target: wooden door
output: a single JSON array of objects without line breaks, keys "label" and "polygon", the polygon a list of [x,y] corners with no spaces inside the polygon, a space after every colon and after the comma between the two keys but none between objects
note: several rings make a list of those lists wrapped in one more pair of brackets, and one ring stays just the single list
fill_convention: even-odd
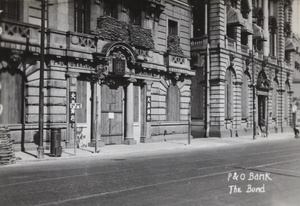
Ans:
[{"label": "wooden door", "polygon": [[264,96],[258,96],[258,125],[261,126],[266,126],[266,97]]},{"label": "wooden door", "polygon": [[122,102],[123,96],[123,88],[120,86],[116,88],[111,88],[106,85],[102,85],[101,88],[101,135],[102,139],[105,143],[106,144],[121,144],[123,139],[123,106]]}]

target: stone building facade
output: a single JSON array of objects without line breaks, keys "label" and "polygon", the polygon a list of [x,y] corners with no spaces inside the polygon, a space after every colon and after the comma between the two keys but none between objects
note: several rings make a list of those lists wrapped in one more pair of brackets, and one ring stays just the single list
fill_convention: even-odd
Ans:
[{"label": "stone building facade", "polygon": [[191,67],[197,74],[192,80],[192,135],[202,137],[234,137],[246,135],[254,135],[266,136],[270,133],[275,133],[291,131],[291,106],[293,93],[292,80],[293,71],[292,66],[292,54],[296,49],[291,35],[292,15],[292,0],[225,0],[197,1],[191,1],[193,8],[193,37],[191,41]]},{"label": "stone building facade", "polygon": [[[95,142],[96,137],[106,144],[129,144],[140,142],[162,141],[169,138],[186,138],[188,131],[191,77],[196,73],[190,69],[190,52],[191,8],[186,0],[74,0],[70,1],[48,0],[46,10],[44,93],[44,141],[49,142],[52,128],[57,128],[61,129],[63,140],[70,144],[74,141],[74,131],[73,126],[77,125],[76,138],[90,143]],[[15,143],[20,143],[20,148],[24,150],[38,140],[40,66],[41,26],[41,6],[39,1],[16,0],[18,1],[3,0],[0,4],[1,13],[0,56],[0,102],[2,110],[0,117],[0,125],[8,125]]]}]

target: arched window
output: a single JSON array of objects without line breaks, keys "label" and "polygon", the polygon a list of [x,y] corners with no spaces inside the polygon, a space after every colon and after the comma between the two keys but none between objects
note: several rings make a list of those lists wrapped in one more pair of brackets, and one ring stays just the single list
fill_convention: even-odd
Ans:
[{"label": "arched window", "polygon": [[275,79],[272,84],[273,89],[272,94],[272,119],[275,120],[277,119],[277,110],[278,94],[278,83]]},{"label": "arched window", "polygon": [[171,84],[168,89],[167,92],[167,121],[179,121],[180,119],[180,92],[178,86],[176,85]]},{"label": "arched window", "polygon": [[226,70],[226,74],[225,89],[225,120],[229,120],[233,118],[233,84],[234,74],[233,72],[230,68]]},{"label": "arched window", "polygon": [[276,45],[277,39],[276,35],[277,25],[276,18],[274,16],[270,16],[269,19],[269,25],[270,37],[269,41],[270,45],[270,55],[272,56],[276,56],[276,47],[277,43]]},{"label": "arched window", "polygon": [[9,69],[3,69],[1,70],[0,71],[0,85],[1,83],[0,90],[0,104],[2,105],[3,109],[2,113],[0,116],[0,124],[21,124],[23,120],[22,121],[23,113],[23,106],[24,92],[23,77],[21,71],[17,70]]},{"label": "arched window", "polygon": [[249,82],[248,75],[244,73],[243,78],[242,90],[241,97],[242,113],[242,119],[248,119],[249,115],[249,86],[248,88]]},{"label": "arched window", "polygon": [[251,10],[249,2],[248,1],[250,0],[242,0],[241,3],[241,13],[242,13],[244,18],[247,19],[248,19],[248,15]]}]

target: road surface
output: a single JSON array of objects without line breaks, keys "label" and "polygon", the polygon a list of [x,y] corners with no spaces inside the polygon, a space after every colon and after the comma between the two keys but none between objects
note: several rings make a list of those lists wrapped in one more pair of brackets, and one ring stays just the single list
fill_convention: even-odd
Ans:
[{"label": "road surface", "polygon": [[167,205],[171,206],[182,205],[186,206],[193,205],[201,206],[206,205],[212,206],[225,205],[260,205],[281,206],[300,205],[300,139],[287,139],[276,141],[267,141],[248,145],[244,144],[226,147],[218,147],[211,149],[172,151],[130,155],[65,159],[53,161],[31,162],[25,164],[0,167],[0,206],[25,205],[103,205],[134,206],[149,205],[158,206]]}]

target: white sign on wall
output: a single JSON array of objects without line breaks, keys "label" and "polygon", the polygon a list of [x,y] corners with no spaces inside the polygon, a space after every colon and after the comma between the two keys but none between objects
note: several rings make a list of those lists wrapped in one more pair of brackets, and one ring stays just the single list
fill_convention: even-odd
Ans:
[{"label": "white sign on wall", "polygon": [[109,120],[110,119],[114,119],[114,113],[109,112],[108,115]]}]

